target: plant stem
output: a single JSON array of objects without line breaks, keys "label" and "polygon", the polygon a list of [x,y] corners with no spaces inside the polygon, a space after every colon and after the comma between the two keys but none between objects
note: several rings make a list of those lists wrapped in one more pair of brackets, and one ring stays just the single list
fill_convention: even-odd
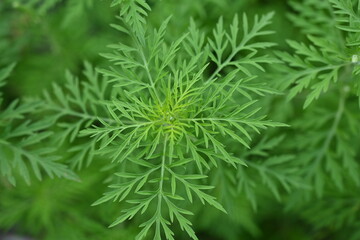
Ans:
[{"label": "plant stem", "polygon": [[341,92],[340,99],[338,105],[338,106],[333,123],[329,132],[326,138],[322,147],[317,155],[317,156],[313,165],[312,171],[308,174],[313,176],[316,172],[317,167],[318,168],[321,163],[322,160],[325,156],[330,146],[330,145],[334,138],[339,125],[341,120],[342,119],[345,108],[346,97],[346,93],[342,89]]},{"label": "plant stem", "polygon": [[163,188],[164,182],[166,157],[167,143],[167,137],[166,135],[164,143],[162,159],[161,164],[160,179],[159,183],[158,196],[158,202],[156,214],[156,230],[160,235],[160,226],[162,219],[162,201],[164,196],[163,192]]}]

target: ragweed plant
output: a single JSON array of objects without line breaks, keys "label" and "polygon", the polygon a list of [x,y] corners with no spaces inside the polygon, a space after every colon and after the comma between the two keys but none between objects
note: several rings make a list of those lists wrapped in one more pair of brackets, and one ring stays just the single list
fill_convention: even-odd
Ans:
[{"label": "ragweed plant", "polygon": [[[291,4],[298,14],[289,16],[307,35],[310,44],[288,40],[289,45],[295,51],[294,56],[287,52],[277,52],[277,56],[287,64],[280,68],[285,74],[281,79],[285,86],[291,88],[287,99],[292,99],[297,96],[305,97],[304,108],[309,108],[302,118],[298,118],[293,124],[298,133],[295,141],[296,149],[309,149],[299,156],[302,160],[300,164],[305,167],[303,173],[315,188],[317,195],[322,195],[328,183],[334,184],[341,190],[344,186],[344,182],[353,181],[359,185],[358,164],[356,160],[359,151],[351,146],[351,141],[359,138],[359,129],[356,123],[360,117],[357,109],[354,105],[353,97],[359,96],[359,64],[358,60],[359,40],[359,5],[357,1],[346,0],[342,1],[338,0],[325,1],[320,4],[316,1],[308,0],[303,3],[291,2]],[[322,24],[323,28],[319,29],[317,24]],[[317,104],[316,99],[322,100]]]},{"label": "ragweed plant", "polygon": [[[32,173],[40,180],[44,172],[51,177],[57,176],[75,180],[77,176],[65,165],[56,161],[61,158],[53,155],[55,148],[47,146],[39,146],[39,143],[49,138],[52,133],[46,129],[53,124],[47,119],[38,121],[24,120],[28,115],[41,109],[41,103],[32,101],[20,104],[18,100],[14,100],[7,108],[1,110],[0,117],[0,151],[1,163],[0,174],[6,178],[12,185],[16,185],[16,176],[21,176],[29,185]],[[14,63],[0,70],[0,87],[5,85],[5,80],[10,74],[15,65]],[[4,99],[0,97],[0,105]]]},{"label": "ragweed plant", "polygon": [[[360,141],[359,86],[359,0],[311,0],[274,2],[270,1],[207,1],[182,1],[179,10],[177,1],[111,0],[111,9],[106,1],[46,0],[0,1],[0,46],[2,51],[0,77],[1,96],[0,115],[0,239],[4,230],[28,233],[35,239],[97,239],[105,240],[112,239],[240,239],[261,238],[260,232],[264,230],[264,238],[289,238],[300,229],[298,239],[357,239],[359,235],[359,197],[357,191],[360,181],[358,157],[360,153],[356,143]],[[232,19],[230,15],[250,7],[256,11],[276,10],[277,14],[270,13],[249,18],[245,13]],[[273,53],[274,43],[266,41],[271,38],[282,46],[282,36],[289,36],[288,49]],[[288,15],[293,24],[283,29],[287,3],[293,10]],[[34,97],[41,88],[40,83],[46,87],[51,79],[53,86],[38,97]],[[117,10],[118,22],[109,29],[106,25]],[[103,55],[103,41],[114,42]],[[31,92],[32,98],[15,99],[24,92]],[[172,17],[166,18],[175,8],[178,12]],[[271,35],[270,24],[279,33]],[[62,74],[64,67],[69,68],[64,79]],[[290,213],[280,212],[286,206]],[[267,232],[267,225],[271,225],[271,233]],[[67,178],[53,180],[48,177]]]},{"label": "ragweed plant", "polygon": [[[290,89],[287,99],[292,99],[296,103],[300,102],[306,110],[299,111],[290,123],[294,129],[293,141],[286,148],[292,152],[298,152],[298,165],[302,170],[298,172],[303,176],[304,182],[314,187],[307,191],[299,191],[291,197],[288,203],[289,209],[298,209],[310,208],[303,214],[307,220],[321,228],[342,228],[354,229],[358,227],[358,202],[355,191],[347,189],[358,188],[360,183],[359,168],[359,149],[356,143],[360,140],[359,121],[360,117],[359,110],[359,27],[360,5],[359,1],[345,0],[336,0],[322,1],[306,0],[300,3],[293,0],[290,4],[297,14],[288,15],[293,22],[307,37],[307,42],[287,41],[294,53],[277,52],[278,57],[286,63],[280,68],[285,75],[280,78],[285,87]],[[338,206],[348,206],[348,210],[332,215]],[[349,239],[357,239],[359,235],[353,231]],[[329,209],[324,208],[326,203]]]},{"label": "ragweed plant", "polygon": [[[273,33],[263,28],[270,24],[272,13],[260,17],[256,16],[252,24],[248,22],[247,16],[243,15],[240,30],[238,16],[234,18],[229,31],[225,29],[221,18],[211,36],[207,38],[192,22],[187,33],[169,44],[164,38],[169,18],[157,29],[148,29],[145,16],[150,8],[144,1],[128,1],[120,14],[121,25],[112,26],[129,37],[129,44],[124,41],[110,45],[112,52],[102,55],[113,64],[110,68],[98,70],[105,77],[99,82],[98,77],[88,77],[91,83],[85,83],[85,92],[80,92],[77,81],[70,77],[67,94],[56,86],[54,93],[56,98],[47,97],[48,109],[60,113],[56,119],[65,129],[63,138],[91,137],[90,143],[73,147],[74,152],[85,152],[77,156],[79,160],[96,155],[113,165],[116,173],[109,191],[93,205],[97,205],[109,201],[126,202],[128,207],[123,209],[121,214],[111,227],[144,214],[148,219],[140,225],[142,229],[136,239],[143,239],[152,232],[154,239],[174,239],[174,233],[170,225],[177,223],[192,239],[197,239],[188,216],[193,214],[188,208],[189,203],[196,201],[209,204],[222,211],[227,212],[210,192],[213,187],[206,180],[210,171],[221,163],[235,168],[246,163],[228,149],[225,143],[231,140],[232,144],[248,148],[253,134],[268,127],[285,126],[282,124],[266,120],[257,103],[258,98],[268,93],[275,93],[263,81],[256,79],[256,72],[264,69],[261,64],[275,61],[271,57],[261,54],[262,49],[269,48],[275,44],[259,41],[258,37]],[[63,122],[65,114],[80,119],[75,125]]]},{"label": "ragweed plant", "polygon": [[[156,30],[146,29],[145,18],[137,18],[130,9],[121,12],[122,25],[112,26],[130,37],[132,43],[128,44],[122,42],[109,46],[115,51],[102,55],[114,64],[109,68],[99,70],[112,85],[111,100],[102,102],[110,115],[110,119],[98,118],[99,123],[81,132],[81,136],[89,136],[98,142],[95,153],[116,164],[118,170],[110,191],[93,204],[97,205],[109,201],[127,202],[129,207],[122,210],[122,215],[111,225],[112,227],[136,216],[147,213],[148,219],[140,225],[142,229],[136,239],[143,239],[152,231],[154,239],[174,239],[174,233],[169,226],[176,222],[193,239],[198,239],[187,216],[194,214],[186,208],[185,197],[190,204],[196,199],[213,206],[221,211],[227,212],[210,193],[212,187],[206,181],[207,173],[221,162],[235,168],[239,165],[247,165],[237,156],[231,153],[223,143],[224,139],[230,138],[236,144],[249,148],[252,134],[268,127],[281,126],[285,125],[266,120],[256,104],[258,97],[266,93],[276,92],[264,86],[263,82],[255,80],[254,67],[263,71],[262,63],[270,63],[275,60],[261,54],[261,49],[272,47],[272,43],[256,41],[257,37],[272,33],[264,29],[270,22],[273,14],[268,14],[261,17],[256,16],[253,25],[249,25],[247,15],[242,16],[242,31],[240,35],[238,18],[236,15],[228,33],[224,28],[221,18],[211,36],[207,40],[192,22],[188,32],[175,41],[169,44],[164,40],[168,19]],[[145,10],[150,7],[140,0],[136,8],[142,15],[146,15]],[[212,70],[210,64],[216,66]]]},{"label": "ragweed plant", "polygon": [[[310,44],[303,43],[290,40],[288,42],[291,48],[295,50],[296,55],[292,55],[286,52],[278,52],[278,56],[292,69],[284,68],[284,72],[287,72],[284,83],[287,87],[291,86],[289,97],[290,100],[305,89],[309,90],[304,105],[306,107],[319,97],[335,84],[346,91],[351,91],[360,97],[359,78],[359,53],[360,37],[358,28],[360,18],[358,11],[360,5],[356,1],[348,0],[345,1],[337,0],[324,1],[318,5],[318,1],[308,0],[303,3],[290,2],[294,9],[300,13],[289,16],[295,22],[293,23],[299,26],[309,39]],[[320,23],[323,27],[319,30]]]}]

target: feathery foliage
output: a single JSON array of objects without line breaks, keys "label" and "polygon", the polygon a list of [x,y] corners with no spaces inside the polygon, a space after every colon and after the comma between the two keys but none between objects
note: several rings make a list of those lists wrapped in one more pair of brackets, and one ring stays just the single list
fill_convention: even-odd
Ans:
[{"label": "feathery foliage", "polygon": [[53,240],[112,239],[160,240],[189,239],[315,239],[359,239],[359,217],[358,189],[360,183],[359,167],[360,117],[359,40],[360,4],[359,0],[225,1],[162,1],[128,0],[95,1],[87,0],[3,0],[0,4],[0,78],[0,239],[4,231],[28,234],[35,239]]},{"label": "feathery foliage", "polygon": [[[305,176],[314,184],[316,193],[321,196],[328,177],[342,190],[344,179],[350,178],[359,184],[359,177],[357,173],[358,163],[356,164],[357,150],[350,148],[352,139],[358,139],[358,127],[355,123],[359,116],[349,99],[353,95],[358,95],[358,54],[357,33],[351,30],[357,23],[356,17],[358,13],[352,1],[326,1],[320,4],[316,1],[307,0],[304,4],[292,2],[293,8],[301,14],[295,16],[291,14],[290,18],[301,27],[307,35],[310,44],[288,40],[288,44],[296,52],[292,55],[286,52],[277,52],[277,56],[287,64],[280,69],[286,74],[282,79],[285,88],[290,87],[288,99],[292,99],[304,91],[305,99],[304,108],[312,105],[315,100],[322,97],[327,100],[327,108],[322,104],[316,105],[306,112],[303,118],[298,119],[294,124],[295,129],[305,134],[298,134],[299,138],[295,140],[294,147],[300,150],[305,148],[309,151],[302,152],[300,156]],[[316,32],[316,24],[321,22],[328,23],[338,23],[337,25],[325,24],[323,33],[321,28]],[[330,102],[328,95],[332,95],[332,99],[338,99],[337,102]],[[318,11],[307,11],[311,7],[315,7]]]},{"label": "feathery foliage", "polygon": [[[283,52],[277,52],[277,56],[285,62],[285,66],[281,67],[282,72],[287,74],[281,80],[284,88],[290,88],[288,99],[301,100],[305,97],[304,108],[307,108],[296,120],[292,121],[294,132],[293,142],[288,144],[288,149],[297,153],[299,172],[303,177],[305,183],[313,186],[311,190],[304,193],[300,190],[293,194],[288,204],[289,209],[301,209],[308,204],[310,209],[305,215],[314,225],[315,221],[321,228],[337,226],[353,228],[350,218],[355,220],[353,210],[345,210],[336,216],[336,221],[329,216],[335,212],[338,206],[343,206],[348,201],[343,199],[344,193],[349,186],[358,187],[360,183],[358,156],[359,152],[358,147],[354,143],[359,141],[359,103],[359,74],[359,62],[358,58],[359,38],[358,30],[359,24],[359,2],[350,0],[333,0],[321,2],[311,0],[307,0],[302,3],[293,1],[291,5],[297,13],[289,16],[292,21],[307,35],[307,42],[288,41],[289,46],[294,50],[294,54]],[[326,209],[323,204],[331,199],[336,202]],[[319,202],[312,204],[313,194],[320,198]],[[323,214],[314,214],[314,211],[323,212]]]},{"label": "feathery foliage", "polygon": [[84,141],[78,133],[83,129],[99,122],[99,120],[104,122],[114,122],[107,109],[105,101],[109,101],[109,85],[106,79],[101,79],[89,63],[85,62],[84,76],[86,77],[86,81],[80,81],[69,72],[66,73],[66,84],[64,90],[56,84],[53,85],[53,91],[44,93],[44,100],[46,104],[43,109],[52,116],[52,120],[56,125],[58,129],[55,139],[55,143],[60,146],[66,143],[74,143],[68,150],[71,154],[69,160],[69,164],[74,168],[81,169],[85,166],[89,166],[93,160],[95,147],[98,139],[96,138]]},{"label": "feathery foliage", "polygon": [[[1,127],[0,141],[1,149],[0,147],[1,164],[0,173],[8,179],[11,184],[16,185],[15,175],[20,175],[28,183],[30,183],[30,176],[29,167],[38,179],[42,179],[42,171],[51,177],[55,176],[72,179],[76,179],[76,175],[72,172],[63,164],[56,162],[59,158],[51,154],[55,149],[51,147],[40,147],[33,149],[34,145],[44,142],[52,133],[45,130],[52,123],[47,119],[36,121],[29,120],[18,122],[31,113],[38,111],[41,106],[39,102],[31,102],[20,104],[16,99],[6,108],[0,113],[0,129]],[[15,65],[13,64],[1,70],[0,75],[0,84],[3,85],[4,81],[9,75]],[[0,103],[3,101],[0,98]],[[18,124],[14,123],[19,122]]]},{"label": "feathery foliage", "polygon": [[[96,152],[109,158],[112,163],[120,164],[121,171],[116,173],[118,181],[109,187],[113,189],[93,204],[97,205],[111,200],[121,202],[125,200],[129,203],[129,208],[122,210],[123,214],[110,226],[114,226],[141,213],[152,212],[149,219],[140,225],[142,229],[136,239],[143,239],[153,229],[154,239],[161,239],[163,235],[168,239],[174,239],[174,234],[169,225],[177,221],[181,228],[193,239],[198,239],[186,216],[194,214],[182,206],[181,201],[188,200],[191,204],[196,196],[202,203],[206,203],[224,212],[227,212],[207,191],[213,188],[206,183],[206,172],[222,163],[234,167],[246,163],[228,151],[222,141],[227,138],[231,138],[235,144],[249,148],[252,133],[268,127],[285,125],[266,120],[260,113],[260,108],[255,106],[259,96],[272,91],[268,88],[252,82],[256,76],[247,68],[242,66],[251,66],[263,70],[260,64],[273,62],[271,58],[258,54],[260,50],[274,45],[266,42],[253,42],[254,38],[272,33],[264,29],[270,22],[272,13],[261,17],[256,16],[252,27],[245,14],[242,19],[242,35],[240,36],[238,18],[234,18],[229,33],[224,29],[223,20],[220,19],[210,38],[206,42],[204,35],[199,32],[193,23],[190,27],[189,32],[170,44],[165,43],[164,37],[168,21],[164,22],[161,27],[148,33],[135,26],[131,17],[124,17],[123,25],[112,25],[117,29],[130,35],[134,44],[129,46],[121,43],[110,45],[114,52],[102,55],[114,64],[111,68],[99,70],[114,86],[113,100],[105,102],[113,121],[109,121],[99,118],[101,125],[82,131],[82,135],[94,137],[99,144]],[[206,73],[209,63],[213,63],[217,66],[209,78]]]},{"label": "feathery foliage", "polygon": [[[354,30],[358,24],[359,14],[354,8],[352,1],[325,1],[319,5],[317,1],[307,0],[305,4],[301,4],[296,2],[292,2],[294,9],[300,12],[300,15],[291,15],[291,17],[304,31],[307,34],[310,44],[303,43],[290,40],[288,42],[289,46],[295,51],[295,56],[285,52],[277,52],[278,57],[286,63],[283,72],[287,74],[284,80],[284,87],[292,87],[288,97],[290,99],[300,93],[305,89],[308,90],[304,107],[308,107],[313,101],[317,99],[333,85],[340,81],[338,85],[351,87],[359,97],[358,64],[359,57],[358,52],[359,43],[358,39],[360,35]],[[320,23],[325,25],[323,29],[317,30]],[[312,7],[317,10],[309,10]]]}]

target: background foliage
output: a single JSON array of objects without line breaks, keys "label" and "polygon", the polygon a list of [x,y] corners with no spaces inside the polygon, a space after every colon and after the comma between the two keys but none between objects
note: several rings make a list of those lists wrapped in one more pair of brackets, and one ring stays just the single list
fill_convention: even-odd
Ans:
[{"label": "background foliage", "polygon": [[2,0],[0,4],[0,194],[0,236],[12,233],[45,240],[84,239],[199,239],[204,240],[279,239],[295,240],[360,239],[360,172],[359,168],[360,118],[360,2],[356,0],[306,0],[280,1],[252,0],[182,0],[145,1],[141,0]]}]

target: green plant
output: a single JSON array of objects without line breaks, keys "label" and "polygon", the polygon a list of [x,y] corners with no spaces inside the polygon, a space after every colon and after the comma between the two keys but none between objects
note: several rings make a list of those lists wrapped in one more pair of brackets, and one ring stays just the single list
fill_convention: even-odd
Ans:
[{"label": "green plant", "polygon": [[[313,180],[317,194],[321,195],[325,185],[325,172],[329,172],[331,180],[342,190],[344,181],[351,179],[359,185],[359,179],[356,160],[357,150],[350,147],[350,140],[358,138],[358,111],[354,110],[354,105],[353,97],[358,95],[359,78],[358,51],[359,45],[358,41],[359,35],[356,29],[358,14],[354,9],[353,1],[339,1],[333,0],[319,5],[314,1],[306,1],[305,6],[315,6],[319,10],[307,12],[307,9],[295,2],[291,5],[299,11],[300,15],[291,17],[294,21],[304,28],[311,45],[288,40],[289,45],[294,49],[296,56],[283,52],[276,54],[288,65],[282,69],[288,74],[282,80],[288,86],[292,86],[287,98],[291,99],[306,90],[304,108],[308,107],[318,98],[328,99],[331,95],[332,98],[325,108],[321,103],[311,107],[299,121],[295,122],[294,126],[309,134],[300,137],[297,143],[302,143],[299,148],[314,149],[305,153],[303,164],[307,166],[306,175]],[[323,30],[315,31],[316,23],[311,20],[315,15],[327,24]],[[305,26],[303,21],[297,20],[301,17],[308,20]],[[305,130],[311,128],[313,132]],[[311,141],[306,141],[303,137]]]},{"label": "green plant", "polygon": [[[360,153],[356,143],[360,141],[359,107],[360,103],[359,54],[360,1],[351,0],[306,0],[289,2],[292,12],[282,14],[286,4],[255,1],[204,1],[200,2],[186,1],[173,17],[168,16],[179,5],[174,1],[116,0],[110,2],[50,0],[32,1],[0,2],[0,21],[5,27],[0,32],[0,48],[5,53],[1,60],[0,85],[3,91],[0,102],[0,229],[12,229],[48,240],[61,239],[211,239],[217,235],[220,239],[328,239],[358,239],[359,213],[358,187],[360,183],[358,158]],[[43,69],[51,73],[52,88],[34,90],[30,97],[15,100],[34,87],[18,86],[16,79],[29,76],[28,85],[39,79],[45,79]],[[249,17],[245,13],[240,16],[220,13],[220,9],[230,13],[247,10],[254,6],[277,11]],[[305,35],[294,34],[291,29],[283,29],[286,16]],[[64,78],[57,73],[65,67],[69,68]],[[116,42],[104,50],[102,42]],[[112,30],[100,26],[111,21]],[[118,19],[109,19],[115,10]],[[283,42],[284,35],[293,40],[286,40],[287,48]],[[13,41],[14,45],[10,52],[7,46]],[[58,65],[54,66],[50,59],[57,59]],[[42,70],[31,67],[31,61]],[[95,32],[95,37],[82,45]],[[204,17],[204,12],[209,14],[208,22]],[[31,226],[34,221],[40,223],[35,227]],[[290,220],[280,224],[282,218]],[[20,16],[12,17],[12,11]],[[190,11],[194,18],[187,17]]]},{"label": "green plant", "polygon": [[[76,82],[69,77],[68,96],[56,87],[54,92],[57,97],[59,114],[77,115],[80,119],[73,123],[61,124],[64,128],[64,138],[71,134],[73,139],[82,127],[83,123],[94,126],[81,131],[81,136],[90,136],[92,141],[71,149],[81,149],[82,153],[80,158],[77,154],[74,162],[83,160],[86,153],[89,160],[96,154],[115,164],[117,169],[115,183],[109,187],[113,189],[93,204],[97,205],[110,200],[117,201],[126,201],[131,205],[111,226],[118,224],[140,213],[151,212],[153,216],[140,226],[144,229],[139,234],[137,239],[143,239],[153,227],[155,229],[154,239],[160,239],[163,233],[167,239],[173,239],[174,234],[168,226],[176,220],[182,229],[188,233],[193,239],[197,239],[189,221],[185,216],[193,214],[179,203],[187,198],[191,203],[195,195],[202,203],[207,203],[226,213],[226,210],[210,195],[205,191],[214,188],[206,183],[207,173],[219,165],[231,165],[235,167],[247,164],[227,150],[222,141],[229,137],[240,146],[248,147],[252,132],[270,126],[284,126],[267,120],[258,113],[261,109],[255,106],[257,97],[273,91],[260,82],[255,81],[255,75],[242,65],[254,66],[262,70],[260,63],[272,63],[271,58],[257,54],[259,50],[274,45],[266,42],[251,42],[255,37],[271,33],[262,29],[270,23],[271,14],[255,18],[254,26],[248,26],[247,16],[243,15],[243,36],[239,39],[238,18],[234,18],[230,33],[226,33],[221,18],[214,31],[213,38],[206,43],[204,37],[192,23],[188,33],[170,44],[165,43],[164,37],[168,20],[157,30],[146,32],[144,18],[133,12],[130,4],[121,14],[125,26],[112,25],[117,29],[130,35],[132,42],[130,46],[123,43],[110,45],[114,52],[102,55],[114,63],[112,68],[98,70],[107,78],[101,87],[88,66],[87,75],[92,84],[85,83],[85,91],[81,92]],[[210,75],[205,73],[211,60],[216,64],[216,70]],[[247,53],[243,58],[234,58],[239,53]],[[47,102],[55,104],[51,97],[47,96]],[[103,110],[90,112],[87,107],[94,111],[97,106]],[[144,8],[149,9],[145,3],[141,2]],[[104,99],[105,93],[112,98]]]},{"label": "green plant", "polygon": [[[46,146],[42,147],[39,146],[34,149],[39,143],[50,136],[51,132],[45,131],[52,123],[47,119],[35,122],[32,122],[28,120],[17,123],[29,114],[33,112],[39,111],[40,105],[38,102],[30,102],[19,105],[16,99],[5,109],[1,112],[0,119],[1,134],[0,143],[1,147],[0,151],[1,159],[1,175],[5,176],[10,183],[15,185],[16,181],[14,176],[16,171],[16,175],[22,176],[27,183],[30,183],[30,176],[28,168],[31,167],[37,178],[41,180],[41,172],[44,171],[51,177],[55,176],[75,179],[75,174],[68,170],[67,166],[56,162],[59,157],[51,155],[55,148]],[[6,79],[15,65],[13,64],[5,68],[0,73],[0,82]]]}]

